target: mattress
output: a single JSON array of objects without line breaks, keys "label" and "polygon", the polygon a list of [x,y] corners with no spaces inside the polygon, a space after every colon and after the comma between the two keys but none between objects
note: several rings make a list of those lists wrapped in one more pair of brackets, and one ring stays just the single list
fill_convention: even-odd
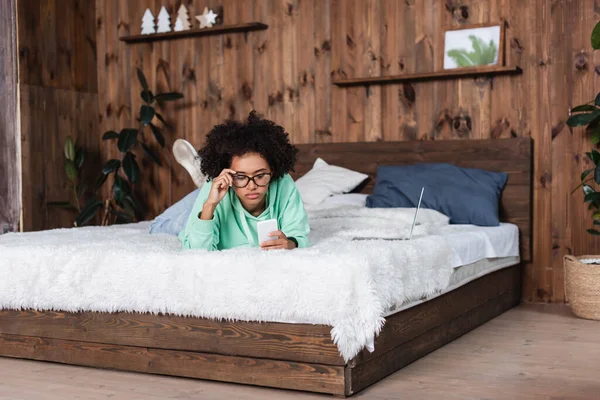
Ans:
[{"label": "mattress", "polygon": [[449,225],[441,227],[436,234],[442,236],[452,248],[454,253],[453,268],[459,268],[486,259],[491,259],[507,257],[519,257],[519,231],[516,225],[509,223],[502,223],[498,226],[494,227],[484,227],[472,225]]}]

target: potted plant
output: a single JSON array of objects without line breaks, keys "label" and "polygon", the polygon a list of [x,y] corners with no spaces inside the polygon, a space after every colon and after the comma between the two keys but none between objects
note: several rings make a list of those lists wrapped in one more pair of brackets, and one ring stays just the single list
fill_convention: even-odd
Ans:
[{"label": "potted plant", "polygon": [[[564,259],[565,275],[565,295],[570,304],[574,314],[582,318],[600,320],[600,256],[578,256],[566,255]],[[589,210],[592,210],[593,227],[586,230],[590,234],[600,236],[600,192],[595,189],[594,185],[600,185],[600,152],[593,149],[585,155],[592,161],[593,167],[581,172],[581,182],[574,191],[582,188],[584,195],[584,202],[589,203]],[[598,145],[600,141],[600,93],[593,100],[570,110],[570,116],[567,121],[567,125],[573,127],[585,127],[585,132],[589,134],[593,145]],[[600,49],[600,22],[594,27],[591,37],[591,43],[594,50]]]}]

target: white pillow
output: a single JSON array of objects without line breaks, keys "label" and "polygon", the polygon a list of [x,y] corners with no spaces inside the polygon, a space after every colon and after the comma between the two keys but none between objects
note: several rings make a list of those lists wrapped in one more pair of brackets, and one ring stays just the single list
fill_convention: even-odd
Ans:
[{"label": "white pillow", "polygon": [[368,175],[337,166],[327,164],[323,159],[319,158],[314,163],[313,168],[295,182],[304,203],[313,205],[321,203],[330,196],[346,193],[351,191],[368,178]]}]

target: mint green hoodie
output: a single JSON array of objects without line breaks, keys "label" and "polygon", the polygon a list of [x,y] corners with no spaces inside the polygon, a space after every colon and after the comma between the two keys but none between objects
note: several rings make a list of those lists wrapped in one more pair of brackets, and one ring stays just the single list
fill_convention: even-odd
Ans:
[{"label": "mint green hoodie", "polygon": [[204,185],[199,193],[185,227],[179,234],[179,238],[185,249],[197,249],[220,250],[243,246],[258,247],[257,222],[273,218],[277,220],[279,229],[288,237],[292,237],[297,241],[299,249],[308,245],[309,222],[300,195],[292,178],[286,174],[281,178],[270,183],[266,195],[267,206],[264,212],[257,217],[252,216],[249,212],[244,209],[239,199],[231,187],[228,192],[216,207],[212,220],[202,220],[198,218],[212,186],[212,181]]}]

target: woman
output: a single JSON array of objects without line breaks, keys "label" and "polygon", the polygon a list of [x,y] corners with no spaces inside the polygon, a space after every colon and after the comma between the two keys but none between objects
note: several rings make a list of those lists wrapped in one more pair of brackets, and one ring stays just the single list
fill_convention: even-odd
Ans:
[{"label": "woman", "polygon": [[[201,172],[212,181],[203,185],[185,226],[178,236],[185,249],[223,250],[241,246],[260,247],[265,250],[290,249],[308,246],[309,223],[300,195],[292,179],[288,174],[295,164],[297,150],[289,141],[288,135],[281,126],[260,117],[253,110],[245,123],[230,121],[214,127],[208,135],[204,147],[199,151]],[[272,240],[258,244],[257,222],[270,219],[277,219],[279,230],[271,233]]]}]

